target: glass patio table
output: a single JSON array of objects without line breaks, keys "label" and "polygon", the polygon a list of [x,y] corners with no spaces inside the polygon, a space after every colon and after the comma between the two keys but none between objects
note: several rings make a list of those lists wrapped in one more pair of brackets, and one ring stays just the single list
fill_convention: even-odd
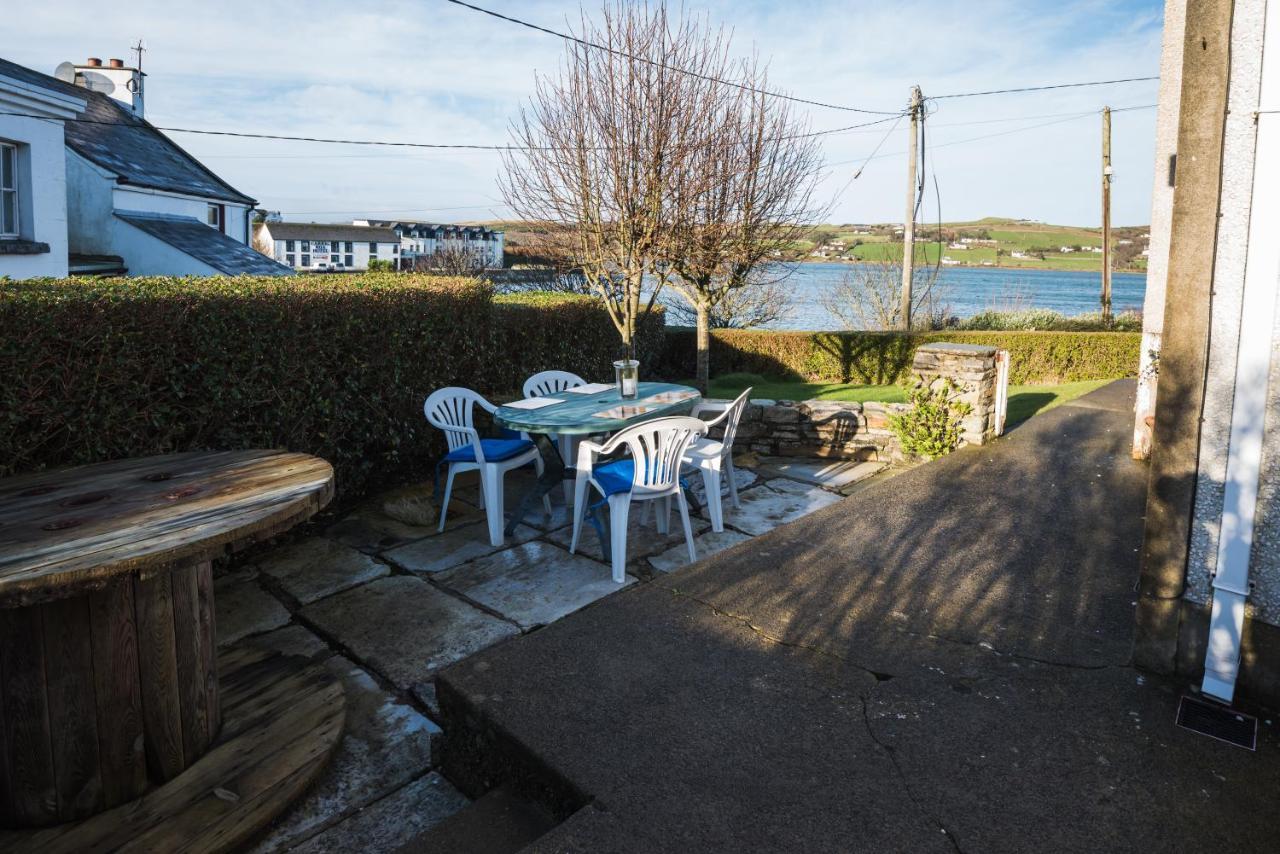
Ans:
[{"label": "glass patio table", "polygon": [[522,400],[501,406],[494,412],[494,421],[502,427],[527,433],[534,442],[544,462],[544,471],[532,488],[525,493],[504,530],[510,536],[533,505],[558,484],[576,477],[571,461],[564,461],[551,435],[596,435],[613,433],[631,425],[666,416],[688,414],[702,398],[695,388],[667,383],[641,382],[635,399],[623,401],[615,385],[598,384],[586,387],[587,391],[564,390],[549,397],[557,402],[530,408]]}]

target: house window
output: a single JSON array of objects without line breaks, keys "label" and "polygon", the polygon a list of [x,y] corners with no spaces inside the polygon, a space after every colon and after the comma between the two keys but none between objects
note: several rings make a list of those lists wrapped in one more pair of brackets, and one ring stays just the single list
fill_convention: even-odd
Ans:
[{"label": "house window", "polygon": [[392,251],[393,255],[400,253],[399,252],[399,245],[397,244],[393,244]]},{"label": "house window", "polygon": [[0,142],[0,238],[17,238],[19,233],[19,203],[17,185],[17,149],[15,145]]},{"label": "house window", "polygon": [[222,206],[217,204],[211,203],[207,205],[206,221],[208,225],[221,231],[222,229]]},{"label": "house window", "polygon": [[301,266],[305,268],[311,266],[311,256],[304,251],[301,257]]},{"label": "house window", "polygon": [[345,253],[353,253],[353,242],[347,241],[345,244]]},{"label": "house window", "polygon": [[309,253],[311,248],[310,241],[306,240],[300,241],[301,245],[301,252],[305,253]]},{"label": "house window", "polygon": [[378,250],[378,246],[377,242],[369,242],[369,251],[370,255],[376,255]]},{"label": "house window", "polygon": [[330,262],[336,265],[339,261],[339,254],[330,254]]},{"label": "house window", "polygon": [[[345,266],[351,269],[354,265],[353,260],[353,255],[347,254],[345,257]],[[350,244],[347,245],[350,246]]]},{"label": "house window", "polygon": [[288,266],[295,266],[295,255],[291,253],[286,255],[286,262]]},{"label": "house window", "polygon": [[287,252],[291,253],[295,251],[295,240],[285,240],[286,248],[285,246]]}]

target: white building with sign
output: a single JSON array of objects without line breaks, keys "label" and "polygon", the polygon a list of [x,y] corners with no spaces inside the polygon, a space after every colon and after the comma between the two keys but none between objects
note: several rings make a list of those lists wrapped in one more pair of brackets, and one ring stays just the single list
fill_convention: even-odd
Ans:
[{"label": "white building with sign", "polygon": [[394,231],[400,239],[402,269],[412,269],[421,262],[430,263],[431,256],[441,253],[464,253],[475,258],[478,266],[486,268],[501,268],[504,263],[505,239],[504,232],[480,226],[424,223],[420,222],[360,219],[354,221],[355,226],[385,228]]},{"label": "white building with sign", "polygon": [[269,222],[255,224],[253,246],[261,253],[299,272],[344,272],[369,270],[370,260],[390,261],[393,269],[400,269],[401,239],[392,229],[367,226],[340,224]]}]

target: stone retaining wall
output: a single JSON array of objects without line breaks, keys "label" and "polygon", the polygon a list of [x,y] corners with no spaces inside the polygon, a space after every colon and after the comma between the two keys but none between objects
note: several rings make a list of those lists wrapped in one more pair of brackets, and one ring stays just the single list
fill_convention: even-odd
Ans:
[{"label": "stone retaining wall", "polygon": [[903,459],[903,453],[896,438],[889,429],[888,415],[907,410],[906,404],[867,403],[812,400],[808,401],[778,401],[757,399],[751,401],[744,413],[734,442],[736,451],[752,451],[765,455],[788,456],[808,456],[860,460],[893,461]]}]

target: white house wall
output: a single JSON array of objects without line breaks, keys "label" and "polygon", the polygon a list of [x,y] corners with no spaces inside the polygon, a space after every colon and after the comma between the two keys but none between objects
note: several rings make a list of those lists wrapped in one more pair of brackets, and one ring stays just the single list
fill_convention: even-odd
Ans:
[{"label": "white house wall", "polygon": [[[1199,604],[1209,602],[1219,543],[1241,333],[1241,321],[1254,185],[1257,127],[1254,114],[1259,108],[1265,0],[1236,0],[1232,27],[1229,108],[1224,137],[1222,185],[1215,265],[1208,364],[1186,597]],[[1276,495],[1280,466],[1280,425],[1276,416],[1280,399],[1280,318],[1274,318],[1270,351],[1269,418],[1264,439],[1262,488],[1259,494],[1251,562],[1251,580],[1255,583],[1248,607],[1254,618],[1280,626],[1280,496]]]},{"label": "white house wall", "polygon": [[113,249],[112,214],[113,190],[116,185],[114,176],[69,149],[66,149],[66,186],[67,226],[70,251],[77,254],[96,255],[119,254]]},{"label": "white house wall", "polygon": [[226,225],[225,234],[241,243],[248,243],[246,228],[249,218],[249,209],[245,205],[191,197],[160,191],[154,191],[128,185],[116,185],[113,191],[114,210],[140,211],[192,217],[205,223],[209,203],[225,205]]},{"label": "white house wall", "polygon": [[49,276],[65,277],[68,271],[67,198],[65,142],[61,123],[19,116],[0,115],[0,140],[19,143],[20,235],[22,239],[49,244],[49,252],[30,255],[0,255],[0,275],[20,279]]}]

